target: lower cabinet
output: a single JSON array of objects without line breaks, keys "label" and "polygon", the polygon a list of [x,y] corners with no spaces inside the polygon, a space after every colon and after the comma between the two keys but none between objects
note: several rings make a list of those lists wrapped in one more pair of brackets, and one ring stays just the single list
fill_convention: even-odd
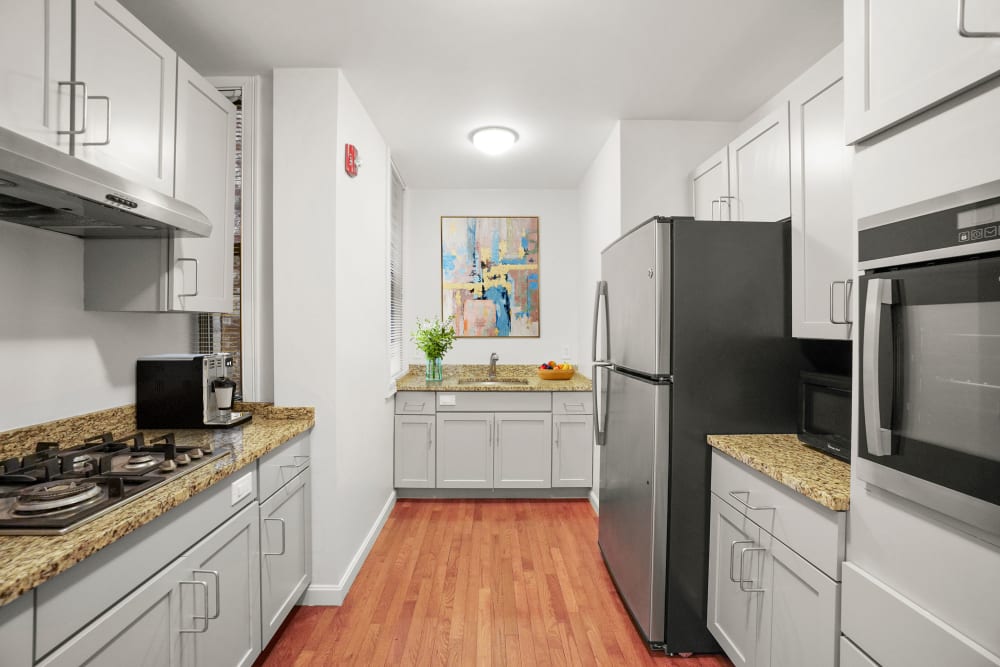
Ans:
[{"label": "lower cabinet", "polygon": [[310,471],[307,467],[303,472],[287,483],[260,505],[260,539],[261,549],[260,572],[262,645],[266,646],[310,583],[311,573],[311,486]]},{"label": "lower cabinet", "polygon": [[552,421],[552,487],[591,487],[593,483],[593,426],[592,415],[565,415],[553,414]]},{"label": "lower cabinet", "polygon": [[436,479],[435,464],[435,432],[436,420],[434,415],[404,415],[395,416],[394,441],[395,452],[394,459],[394,483],[396,487],[407,488],[434,488]]},{"label": "lower cabinet", "polygon": [[436,488],[493,488],[494,458],[492,454],[494,434],[494,417],[492,413],[450,413],[437,415],[436,480]]},{"label": "lower cabinet", "polygon": [[551,488],[552,415],[547,413],[497,413],[494,417],[495,427],[494,468],[493,488]]}]

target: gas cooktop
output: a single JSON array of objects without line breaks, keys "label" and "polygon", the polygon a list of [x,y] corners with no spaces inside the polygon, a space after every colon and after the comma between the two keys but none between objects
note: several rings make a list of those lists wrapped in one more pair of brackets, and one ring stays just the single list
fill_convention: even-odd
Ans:
[{"label": "gas cooktop", "polygon": [[229,446],[189,446],[176,444],[174,434],[170,433],[152,439],[147,443],[142,432],[116,438],[108,432],[87,439],[82,443],[62,450],[57,442],[38,442],[35,454],[0,462],[0,534],[19,535],[40,534],[64,534],[147,493],[161,484],[206,465],[230,453]]}]

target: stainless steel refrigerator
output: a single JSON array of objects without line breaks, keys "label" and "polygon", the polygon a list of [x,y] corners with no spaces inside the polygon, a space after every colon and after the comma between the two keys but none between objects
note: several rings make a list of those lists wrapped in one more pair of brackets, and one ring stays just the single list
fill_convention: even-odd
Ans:
[{"label": "stainless steel refrigerator", "polygon": [[706,628],[710,454],[706,434],[794,432],[799,352],[789,325],[789,226],[783,222],[724,222],[656,217],[637,227],[604,250],[594,313],[594,370],[595,430],[601,458],[599,496],[599,546],[611,576],[640,633],[651,648],[677,653],[717,651],[718,647]]}]

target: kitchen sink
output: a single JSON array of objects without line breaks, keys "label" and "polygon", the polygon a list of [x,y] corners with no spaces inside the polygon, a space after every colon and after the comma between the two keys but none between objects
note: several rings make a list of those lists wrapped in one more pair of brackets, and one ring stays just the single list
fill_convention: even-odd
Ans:
[{"label": "kitchen sink", "polygon": [[463,378],[458,380],[458,384],[463,385],[486,385],[490,386],[511,385],[527,385],[529,380],[522,378],[498,378],[494,380],[484,377],[482,378]]}]

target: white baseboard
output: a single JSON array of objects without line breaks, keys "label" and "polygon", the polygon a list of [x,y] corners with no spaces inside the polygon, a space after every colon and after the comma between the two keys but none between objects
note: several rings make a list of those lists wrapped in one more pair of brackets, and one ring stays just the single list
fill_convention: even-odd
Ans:
[{"label": "white baseboard", "polygon": [[591,490],[588,496],[591,505],[595,513],[599,515],[599,499],[597,493],[598,489],[596,487]]},{"label": "white baseboard", "polygon": [[309,586],[299,604],[306,606],[341,606],[364,562],[393,508],[396,501],[396,493],[394,489],[353,558],[347,570],[336,585],[322,584],[314,584]]}]

